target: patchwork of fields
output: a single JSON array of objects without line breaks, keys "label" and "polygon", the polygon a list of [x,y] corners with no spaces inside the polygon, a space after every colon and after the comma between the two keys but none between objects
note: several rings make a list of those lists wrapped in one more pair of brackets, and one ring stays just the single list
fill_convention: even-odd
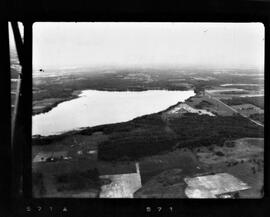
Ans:
[{"label": "patchwork of fields", "polygon": [[[204,82],[217,82],[217,79],[210,76],[204,78],[195,75],[191,84],[191,78],[182,77],[171,79],[164,78],[170,87],[176,86],[188,88],[194,85],[199,86],[196,96],[190,98],[183,103],[178,103],[161,112],[136,118],[128,122],[98,126],[47,138],[39,137],[33,139],[33,192],[35,197],[92,197],[167,198],[185,198],[190,197],[188,185],[192,179],[197,180],[199,176],[204,178],[226,173],[230,177],[236,177],[226,179],[228,184],[237,183],[248,187],[234,190],[238,198],[259,198],[263,197],[264,160],[263,156],[264,150],[264,107],[263,86],[254,85],[255,78],[251,77],[253,85],[241,85],[241,79],[235,79],[236,84],[220,83],[212,86],[208,89],[204,89]],[[152,76],[141,74],[128,75],[122,74],[121,78],[128,81],[143,81],[145,85],[157,82],[158,76]],[[220,197],[235,197],[225,193],[217,183],[216,191],[220,193]],[[197,184],[192,184],[192,192],[197,191]],[[137,161],[140,168],[139,173],[134,165]],[[182,86],[177,84],[183,82]]]}]

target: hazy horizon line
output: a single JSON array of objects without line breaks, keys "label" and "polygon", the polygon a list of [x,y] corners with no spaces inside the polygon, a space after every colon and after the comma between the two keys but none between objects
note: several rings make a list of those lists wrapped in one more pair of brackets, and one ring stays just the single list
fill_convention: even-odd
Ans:
[{"label": "hazy horizon line", "polygon": [[155,65],[148,64],[143,65],[123,64],[99,64],[97,65],[83,65],[55,67],[49,66],[51,67],[41,67],[33,66],[33,70],[38,71],[41,69],[44,70],[63,70],[84,69],[188,69],[195,68],[219,70],[234,69],[238,69],[245,70],[252,69],[260,71],[264,71],[264,67],[241,65],[237,65],[229,66],[223,65],[225,66],[211,64],[207,65],[195,64],[184,64],[180,65],[166,64],[153,64]]}]

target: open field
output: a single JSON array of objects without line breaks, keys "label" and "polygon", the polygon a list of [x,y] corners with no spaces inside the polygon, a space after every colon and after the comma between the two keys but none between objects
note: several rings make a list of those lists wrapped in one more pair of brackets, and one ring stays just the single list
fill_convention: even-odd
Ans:
[{"label": "open field", "polygon": [[139,189],[142,187],[141,181],[140,168],[139,164],[137,161],[135,164],[136,169],[135,173],[118,174],[110,175],[104,175],[100,176],[101,181],[103,180],[108,182],[101,186],[101,191],[99,197],[102,198],[133,198],[134,193]]},{"label": "open field", "polygon": [[198,176],[193,178],[185,178],[185,182],[189,185],[188,186],[185,190],[186,195],[190,198],[216,198],[220,195],[234,193],[232,192],[237,192],[249,189],[250,187],[245,183],[241,181],[235,177],[227,173],[218,173],[218,174],[202,176]]},{"label": "open field", "polygon": [[181,149],[177,149],[173,151],[163,153],[158,155],[146,157],[141,159],[140,162],[141,167],[140,167],[142,182],[143,187],[135,193],[134,197],[141,198],[185,198],[186,196],[184,192],[186,185],[184,181],[184,177],[195,174],[205,172],[204,166],[197,160],[195,156],[191,149],[186,148]]},{"label": "open field", "polygon": [[[179,69],[163,70],[144,69],[130,70],[119,71],[103,71],[99,74],[95,73],[81,72],[76,76],[67,73],[64,77],[47,76],[34,78],[34,113],[45,112],[49,105],[45,102],[53,103],[54,100],[66,100],[73,97],[83,89],[113,90],[122,91],[129,90],[140,91],[150,89],[186,90],[192,88],[197,94],[184,103],[176,104],[161,112],[136,118],[131,121],[121,123],[104,125],[71,132],[56,136],[33,138],[33,170],[34,196],[39,197],[106,197],[118,195],[139,198],[187,198],[185,192],[187,185],[185,178],[190,177],[205,176],[220,173],[228,173],[250,186],[250,189],[239,192],[239,198],[260,198],[263,194],[264,161],[263,157],[264,149],[264,128],[238,113],[248,104],[253,106],[249,113],[244,115],[262,120],[264,101],[263,97],[235,97],[241,95],[238,91],[243,91],[250,96],[256,93],[263,94],[262,89],[255,85],[243,86],[238,84],[257,84],[260,77],[253,69],[249,71],[230,69],[226,73],[210,70],[204,70],[205,77],[200,76],[202,70],[194,69]],[[132,176],[136,174],[135,161],[140,164],[140,180],[142,187]],[[131,186],[132,192],[120,186]],[[111,189],[116,189],[111,196]]]},{"label": "open field", "polygon": [[191,174],[195,172],[199,172],[203,170],[203,168],[199,166],[199,164],[196,158],[196,157],[190,149],[176,149],[176,150],[153,156],[151,156],[143,158],[139,161],[140,163],[140,167],[142,182],[144,184],[148,182],[151,178],[165,171],[172,169],[181,169],[182,173],[185,174]]},{"label": "open field", "polygon": [[232,106],[234,105],[251,104],[258,107],[262,109],[264,109],[264,96],[260,96],[262,97],[234,97],[230,99],[222,99],[220,100],[227,104]]},{"label": "open field", "polygon": [[[262,181],[255,183],[254,175],[261,180],[262,172],[253,172],[258,167],[257,171],[263,162],[261,158],[263,151],[261,145],[254,145],[260,140],[237,140],[236,145],[222,145],[229,139],[251,136],[260,137],[264,134],[261,128],[251,123],[245,118],[237,116],[211,116],[186,113],[182,116],[172,120],[162,120],[162,112],[138,118],[128,122],[86,129],[80,132],[56,136],[51,136],[49,140],[43,144],[43,138],[35,138],[33,143],[41,145],[33,145],[33,159],[37,158],[40,154],[49,155],[55,159],[51,162],[39,162],[33,163],[33,171],[36,178],[34,192],[34,196],[57,197],[72,197],[76,195],[82,197],[99,197],[102,184],[97,178],[91,178],[90,174],[99,174],[94,177],[122,174],[131,174],[135,172],[133,159],[139,159],[142,187],[135,193],[133,197],[184,197],[185,185],[184,178],[188,176],[194,176],[207,173],[226,172],[231,174],[252,186],[253,188],[244,194],[253,197],[260,195]],[[211,106],[210,102],[202,104],[203,100],[195,97],[197,104],[192,106]],[[243,168],[239,172],[236,167],[239,158]],[[99,157],[105,152],[110,160]],[[67,178],[69,173],[73,176],[78,178]],[[63,183],[62,179],[69,180],[69,183]],[[254,163],[259,165],[254,169]],[[187,129],[186,125],[193,126]],[[64,160],[61,156],[69,158]],[[156,148],[151,148],[152,143]],[[161,149],[157,149],[159,143]],[[104,147],[105,142],[108,146]],[[169,109],[163,112],[171,111]]]},{"label": "open field", "polygon": [[248,184],[251,188],[248,190],[239,193],[241,198],[249,197],[253,198],[262,196],[261,192],[263,187],[264,161],[263,155],[264,151],[264,139],[260,138],[243,138],[228,143],[221,147],[215,146],[209,147],[208,149],[204,147],[198,147],[195,151],[199,161],[209,166],[209,169],[216,173],[221,172],[226,172],[233,175]]},{"label": "open field", "polygon": [[[208,164],[221,162],[230,161],[237,159],[239,160],[237,161],[245,160],[246,157],[254,156],[263,154],[264,150],[263,146],[264,144],[264,140],[260,138],[256,139],[252,138],[246,138],[244,139],[240,139],[233,141],[225,143],[223,146],[215,146],[207,148],[205,147],[200,147],[196,148],[196,154],[201,162]],[[209,152],[209,149],[211,149],[211,152]]]},{"label": "open field", "polygon": [[231,116],[237,113],[235,113],[235,112],[223,104],[218,101],[214,99],[209,95],[197,95],[197,96],[190,98],[186,103],[191,106],[196,108],[197,107],[204,109],[218,115],[223,116]]},{"label": "open field", "polygon": [[[122,173],[131,173],[135,171],[134,165],[130,163],[105,162],[97,161],[97,145],[107,137],[101,133],[94,133],[92,136],[76,135],[62,139],[62,140],[53,142],[49,145],[33,146],[33,176],[38,177],[36,183],[39,183],[34,190],[34,195],[38,197],[40,196],[45,197],[76,197],[76,195],[82,197],[98,197],[100,190],[100,184],[96,181],[91,186],[91,171],[98,171],[98,173],[94,174],[95,179],[99,179],[99,175]],[[39,162],[40,157],[44,158],[43,162]],[[50,161],[44,162],[46,158],[51,160]],[[66,183],[60,180],[66,180]]]},{"label": "open field", "polygon": [[264,112],[264,110],[260,109],[261,108],[255,106],[251,104],[242,104],[240,105],[230,106],[235,109],[240,113],[245,116],[249,117],[254,114],[263,114]]},{"label": "open field", "polygon": [[263,177],[263,145],[264,139],[246,138],[233,141],[227,141],[224,146],[215,146],[205,147],[203,146],[192,149],[178,149],[178,150],[151,157],[144,158],[141,162],[141,173],[143,186],[135,193],[135,197],[144,198],[185,198],[186,196],[185,192],[187,185],[184,179],[187,177],[191,177],[204,176],[208,174],[225,173],[231,174],[242,182],[246,183],[250,188],[244,191],[239,191],[239,198],[258,198],[262,197]]},{"label": "open field", "polygon": [[220,100],[230,106],[234,109],[238,111],[239,113],[245,117],[247,117],[251,120],[258,123],[259,124],[263,125],[264,123],[264,96],[260,96],[256,97],[233,97],[229,99],[222,99]]},{"label": "open field", "polygon": [[135,198],[186,198],[186,196],[184,192],[186,185],[183,181],[183,175],[181,171],[181,169],[170,169],[172,170],[167,170],[159,174],[150,180],[150,181],[143,185],[143,187],[138,190],[134,195]]},{"label": "open field", "polygon": [[219,99],[230,99],[234,97],[238,97],[236,98],[243,97],[249,97],[264,96],[264,87],[262,86],[255,86],[258,88],[254,88],[254,86],[247,86],[249,87],[242,86],[236,87],[228,86],[222,87],[212,87],[210,90],[209,88],[205,90],[206,93],[210,95]]},{"label": "open field", "polygon": [[[246,163],[245,159],[249,159],[255,155],[261,156],[264,150],[260,148],[255,149],[252,145],[252,149],[244,143],[238,143],[234,148],[222,146],[224,142],[229,139],[251,136],[262,137],[263,129],[253,124],[246,119],[236,115],[230,107],[208,95],[198,94],[194,97],[190,98],[186,102],[190,109],[181,108],[177,104],[162,112],[137,118],[128,122],[91,128],[69,134],[33,139],[34,144],[40,144],[33,146],[33,159],[37,162],[33,164],[34,177],[36,177],[35,196],[59,197],[66,196],[71,197],[75,195],[84,197],[98,197],[101,186],[99,182],[89,185],[87,174],[94,174],[88,171],[98,171],[97,175],[104,176],[122,174],[131,174],[135,171],[133,159],[139,159],[141,169],[140,173],[143,186],[134,196],[139,197],[173,197],[183,195],[185,188],[184,177],[211,172],[229,172],[238,177],[235,160],[240,158],[243,165],[240,176],[245,180],[249,177],[254,169],[250,169],[251,162]],[[248,179],[247,183],[253,187],[249,194],[250,197],[257,195],[262,186]],[[78,179],[71,179],[71,184],[75,180],[81,187],[61,183],[62,177],[68,177],[69,173]],[[184,109],[186,111],[173,119],[163,119],[164,114],[174,115]],[[201,115],[189,112],[203,110],[218,116]],[[42,158],[53,158],[52,162],[38,162]],[[179,187],[178,193],[172,194]]]},{"label": "open field", "polygon": [[[102,183],[96,181],[92,184],[93,180],[99,180],[99,176],[101,175],[118,174],[133,173],[136,171],[133,163],[129,162],[123,163],[116,163],[104,162],[95,160],[87,159],[68,159],[70,160],[52,162],[38,163],[33,163],[33,177],[36,174],[42,174],[42,179],[44,190],[40,195],[40,187],[36,186],[37,188],[34,192],[34,196],[40,197],[62,197],[76,195],[83,192],[87,192],[93,196],[90,197],[98,197]],[[93,174],[94,171],[97,171],[98,173]]]},{"label": "open field", "polygon": [[[99,191],[99,185],[90,186],[86,185],[90,182],[87,176],[87,171],[93,171],[96,167],[95,162],[90,160],[81,160],[79,161],[70,160],[66,161],[51,162],[41,163],[33,163],[33,177],[37,173],[42,173],[42,180],[44,188],[43,194],[37,193],[41,191],[37,189],[33,193],[35,197],[64,197],[68,196],[69,197],[74,193],[78,193],[87,191],[92,194],[96,197]],[[83,174],[86,173],[86,175],[81,176],[80,174]],[[72,176],[68,175],[72,174]],[[98,175],[95,176],[98,177]]]},{"label": "open field", "polygon": [[[228,141],[222,146],[200,146],[192,149],[188,148],[183,148],[157,155],[143,158],[139,161],[140,167],[140,172],[142,183],[142,187],[135,193],[134,197],[162,197],[166,198],[181,197],[186,197],[184,193],[186,185],[184,182],[184,177],[190,177],[202,174],[222,172],[226,172],[231,174],[250,185],[253,189],[241,193],[242,196],[254,197],[258,197],[260,191],[262,187],[263,147],[263,139],[258,139],[249,138],[245,139],[240,139],[233,142]],[[37,184],[34,196],[72,197],[80,195],[82,197],[97,197],[99,193],[99,188],[87,188],[81,183],[88,182],[86,178],[80,180],[80,188],[67,191],[68,187],[63,188],[63,184],[58,184],[55,176],[62,177],[71,173],[75,177],[89,170],[97,170],[100,174],[104,174],[103,177],[108,176],[108,174],[131,174],[135,172],[134,163],[129,161],[123,162],[104,162],[96,160],[84,159],[71,159],[73,160],[42,163],[33,163],[34,176],[37,173],[43,173],[43,184]],[[38,192],[44,192],[40,196]],[[89,192],[84,194],[81,192]],[[46,186],[44,187],[37,187],[38,186]]]}]

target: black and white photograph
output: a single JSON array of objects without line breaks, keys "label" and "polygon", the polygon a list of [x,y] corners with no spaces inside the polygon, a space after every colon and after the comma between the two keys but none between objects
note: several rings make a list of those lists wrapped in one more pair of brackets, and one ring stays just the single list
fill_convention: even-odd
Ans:
[{"label": "black and white photograph", "polygon": [[[232,23],[226,22],[36,22],[33,24],[32,149],[32,194],[34,198],[193,198],[199,199],[242,198],[262,198],[264,194],[264,82],[265,28],[263,24],[258,22]],[[16,81],[20,68],[13,40],[10,36],[11,64],[12,79]],[[12,91],[16,91],[17,83],[13,82]]]}]

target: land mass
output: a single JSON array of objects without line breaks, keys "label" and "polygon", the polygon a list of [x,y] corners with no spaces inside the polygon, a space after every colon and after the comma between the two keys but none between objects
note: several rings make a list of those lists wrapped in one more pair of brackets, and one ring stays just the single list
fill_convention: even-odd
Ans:
[{"label": "land mass", "polygon": [[[51,70],[44,72],[34,73],[33,82],[33,114],[45,113],[49,111],[60,103],[77,97],[81,90],[91,89],[95,90],[112,91],[134,91],[157,90],[163,89],[170,90],[188,90],[193,89],[198,90],[216,87],[225,83],[234,83],[236,88],[238,83],[256,83],[263,84],[263,80],[260,80],[261,76],[255,69],[244,70],[238,69],[236,74],[234,69],[225,69],[226,73],[219,73],[225,70],[202,69],[187,68],[176,69],[174,68],[165,69],[147,68],[140,68],[132,69],[128,68],[104,69],[82,69],[79,71],[68,71],[64,73],[56,70]],[[250,91],[257,92],[260,90],[260,86],[244,86]],[[249,76],[254,74],[258,76]]]},{"label": "land mass", "polygon": [[[185,191],[187,187],[186,178],[219,173],[229,173],[245,182],[251,188],[238,192],[238,196],[244,198],[263,197],[263,141],[264,135],[263,118],[263,105],[262,100],[264,87],[260,85],[250,86],[241,84],[261,84],[261,75],[253,70],[242,70],[230,69],[226,71],[213,70],[185,69],[156,70],[150,69],[125,70],[95,73],[82,72],[76,75],[70,73],[60,77],[56,76],[36,77],[34,81],[34,105],[44,107],[34,110],[34,114],[46,111],[54,106],[52,102],[41,104],[46,100],[53,99],[61,101],[68,100],[77,96],[80,90],[91,89],[113,91],[139,91],[151,89],[159,89],[178,90],[195,89],[196,95],[182,103],[178,103],[160,112],[136,118],[128,122],[91,127],[62,134],[45,137],[36,135],[32,140],[33,152],[34,197],[99,197],[102,193],[102,186],[109,186],[112,181],[109,177],[118,174],[123,174],[123,179],[128,174],[136,174],[135,163],[140,166],[140,177],[141,187],[134,193],[133,197],[146,198],[187,198]],[[235,87],[225,86],[220,86],[232,83]],[[254,119],[254,115],[261,116]]]}]

